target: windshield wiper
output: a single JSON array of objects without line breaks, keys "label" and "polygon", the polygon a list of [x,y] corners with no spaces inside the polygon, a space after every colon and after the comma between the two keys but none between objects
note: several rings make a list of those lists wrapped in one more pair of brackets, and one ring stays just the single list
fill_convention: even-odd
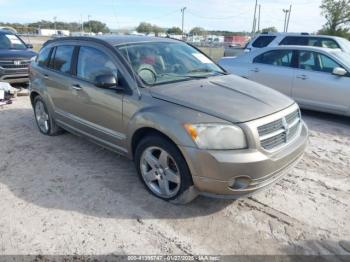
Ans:
[{"label": "windshield wiper", "polygon": [[196,68],[198,69],[194,69],[187,72],[190,73],[214,73],[223,75],[227,75],[227,73],[223,71],[212,70],[207,68]]},{"label": "windshield wiper", "polygon": [[168,73],[164,73],[159,75],[160,76],[168,76],[182,78],[187,78],[200,79],[207,78],[207,76],[201,75],[192,75],[190,74],[180,75]]}]

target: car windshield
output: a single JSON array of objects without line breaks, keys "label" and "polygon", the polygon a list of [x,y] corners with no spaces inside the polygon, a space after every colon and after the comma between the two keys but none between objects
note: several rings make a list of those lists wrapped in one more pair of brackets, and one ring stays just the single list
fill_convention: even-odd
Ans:
[{"label": "car windshield", "polygon": [[340,52],[333,52],[334,56],[335,56],[344,64],[349,68],[350,68],[350,54],[348,53],[342,52],[338,51]]},{"label": "car windshield", "polygon": [[22,50],[27,48],[23,42],[15,35],[11,34],[0,34],[0,49],[18,49]]},{"label": "car windshield", "polygon": [[344,49],[345,52],[350,53],[350,41],[347,41],[349,40],[343,38],[339,38],[339,40],[338,40],[341,44],[343,49]]},{"label": "car windshield", "polygon": [[157,85],[174,82],[183,81],[196,78],[205,78],[226,73],[212,61],[204,55],[191,46],[181,42],[144,42],[142,43],[129,44],[116,47],[129,62],[134,70],[147,85]]}]

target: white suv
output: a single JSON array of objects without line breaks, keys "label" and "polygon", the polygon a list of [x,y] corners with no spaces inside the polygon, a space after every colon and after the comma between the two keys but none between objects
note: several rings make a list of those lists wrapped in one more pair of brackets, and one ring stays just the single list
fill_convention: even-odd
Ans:
[{"label": "white suv", "polygon": [[245,52],[247,52],[266,47],[275,47],[281,45],[285,45],[312,46],[329,48],[334,49],[341,49],[343,52],[350,53],[350,41],[344,38],[332,36],[322,35],[310,35],[307,33],[262,33],[253,38],[247,45],[245,48]]}]

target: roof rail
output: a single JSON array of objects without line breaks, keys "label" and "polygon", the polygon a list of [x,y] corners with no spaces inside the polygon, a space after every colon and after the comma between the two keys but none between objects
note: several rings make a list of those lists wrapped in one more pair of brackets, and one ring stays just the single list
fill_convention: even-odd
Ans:
[{"label": "roof rail", "polygon": [[308,35],[310,34],[306,32],[302,32],[301,35]]}]

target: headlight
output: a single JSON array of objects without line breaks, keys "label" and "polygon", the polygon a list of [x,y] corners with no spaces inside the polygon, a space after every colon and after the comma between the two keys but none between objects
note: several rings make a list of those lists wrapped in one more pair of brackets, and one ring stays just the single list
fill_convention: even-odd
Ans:
[{"label": "headlight", "polygon": [[191,137],[200,149],[217,150],[223,150],[242,149],[247,147],[246,139],[244,133],[240,127],[232,125],[210,124],[185,124],[184,126],[186,130]]}]

